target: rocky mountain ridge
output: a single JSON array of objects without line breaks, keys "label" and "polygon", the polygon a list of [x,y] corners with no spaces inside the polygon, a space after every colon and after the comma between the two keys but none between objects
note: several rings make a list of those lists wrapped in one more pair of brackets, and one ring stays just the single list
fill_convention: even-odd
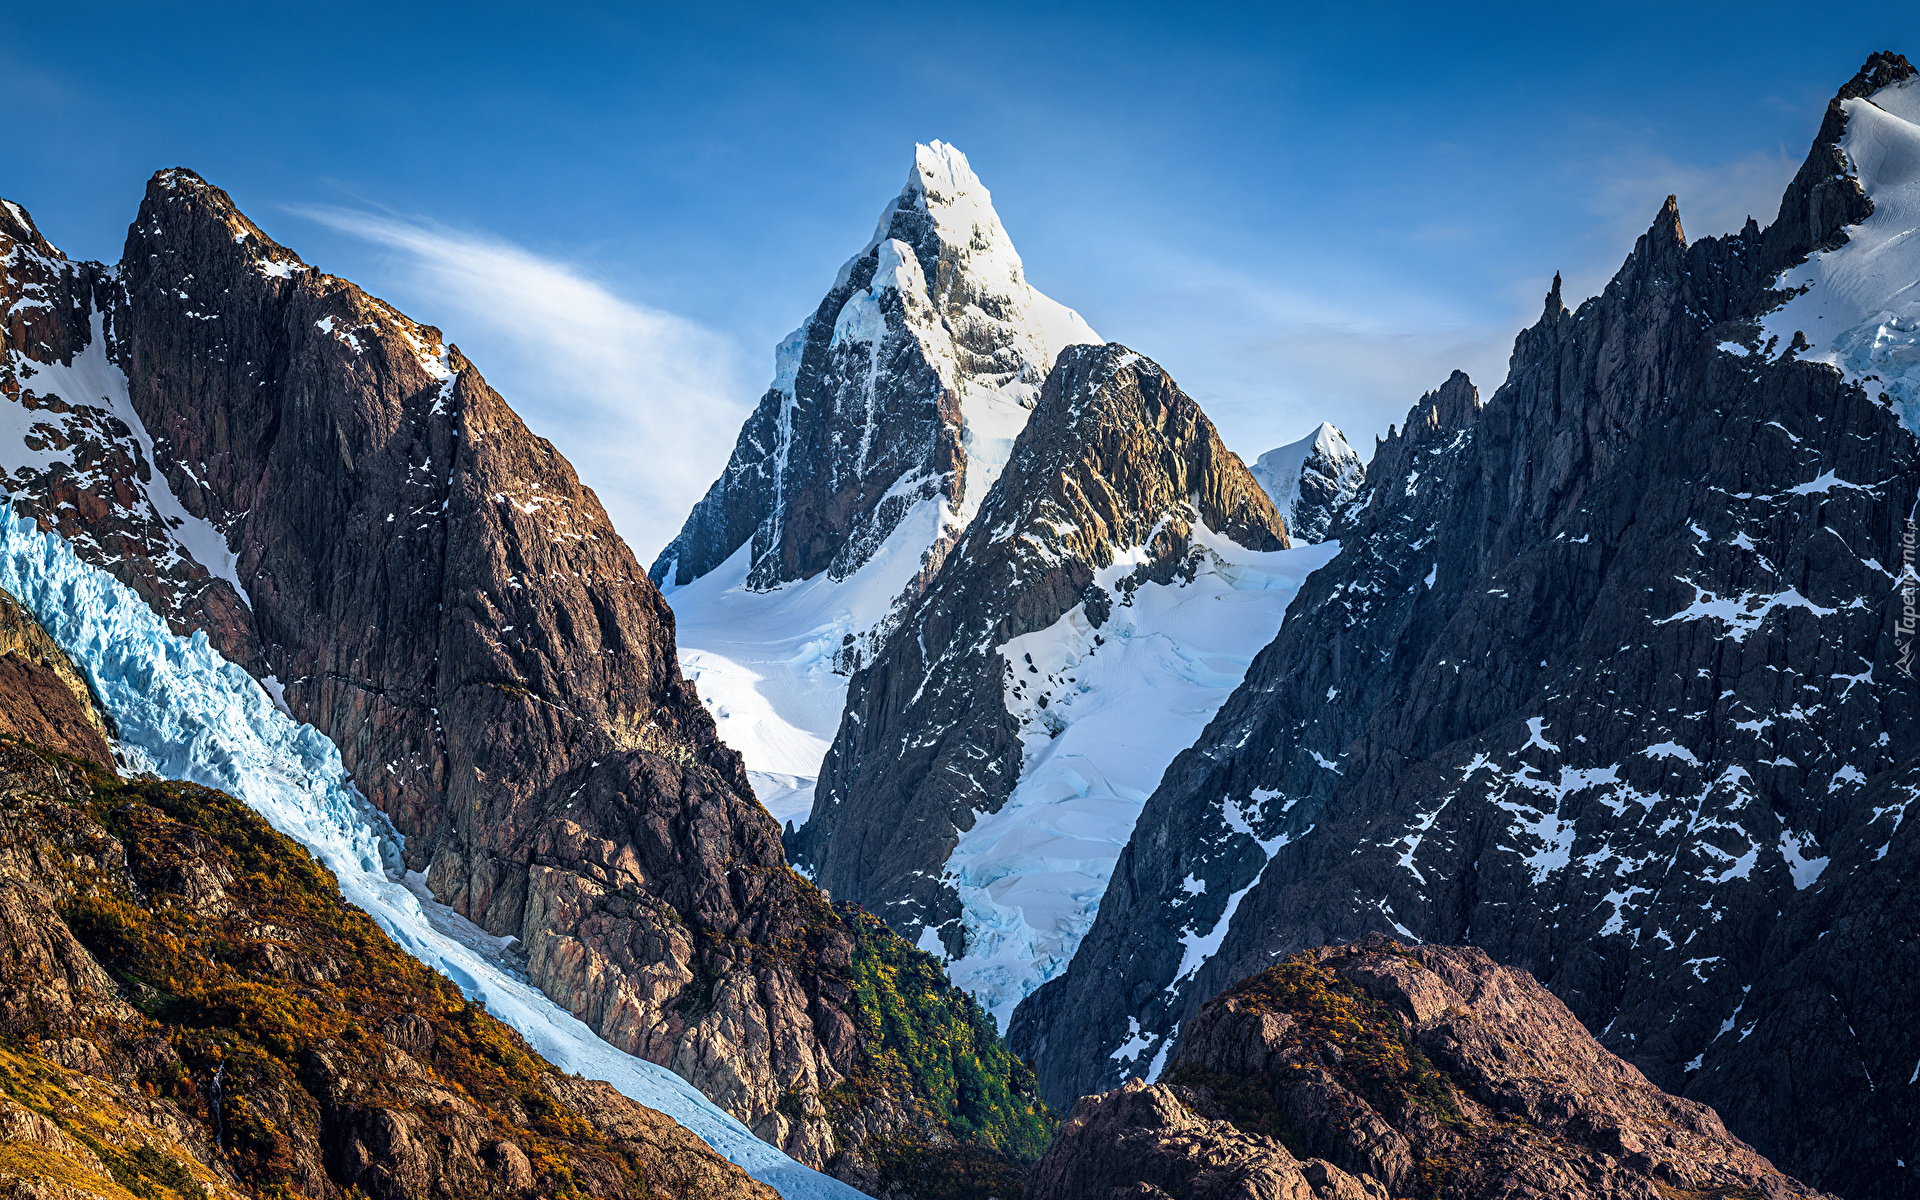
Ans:
[{"label": "rocky mountain ridge", "polygon": [[1193,579],[1215,555],[1212,542],[1262,553],[1287,547],[1285,526],[1243,464],[1228,451],[1203,413],[1158,366],[1120,345],[1068,347],[980,513],[933,582],[851,683],[846,715],[826,760],[812,820],[788,840],[795,859],[836,896],[867,905],[907,938],[962,959],[978,934],[963,918],[962,892],[945,870],[964,832],[1009,802],[1032,750],[1047,745],[1052,712],[1043,694],[1027,715],[1030,731],[1015,712],[1028,688],[1046,690],[1039,666],[1018,642],[1079,611],[1093,636],[1146,585]]},{"label": "rocky mountain ridge", "polygon": [[[670,1067],[800,1161],[861,1176],[878,1169],[858,1151],[871,1138],[890,1155],[956,1145],[938,1090],[951,1062],[894,1071],[890,1038],[942,1029],[935,1041],[974,1053],[993,1084],[964,1136],[998,1146],[1045,1118],[1007,1090],[1018,1067],[991,1043],[971,1046],[964,996],[918,1025],[880,1020],[857,995],[860,954],[912,955],[833,907],[785,865],[778,832],[675,661],[672,613],[563,458],[526,428],[453,345],[347,282],[315,271],[241,215],[226,195],[187,170],[167,170],[150,181],[119,268],[66,263],[41,239],[8,247],[7,303],[16,434],[26,451],[53,443],[78,460],[131,462],[119,475],[48,468],[11,477],[17,503],[65,533],[83,555],[127,578],[181,632],[199,629],[338,745],[355,782],[406,838],[406,864],[461,916],[524,947],[531,980],[618,1048]],[[27,412],[83,413],[99,395],[93,441]],[[236,601],[226,610],[208,600],[232,579]],[[166,535],[143,533],[144,496]],[[186,515],[169,518],[162,492]]]},{"label": "rocky mountain ridge", "polygon": [[1207,1198],[1285,1196],[1308,1200],[1477,1200],[1496,1197],[1625,1198],[1669,1200],[1676,1196],[1818,1197],[1730,1135],[1709,1107],[1662,1093],[1631,1066],[1601,1048],[1562,1004],[1523,971],[1497,966],[1475,947],[1405,947],[1377,935],[1359,944],[1302,951],[1204,1005],[1162,1084],[1131,1080],[1119,1090],[1082,1099],[1029,1179],[1026,1200],[1091,1200],[1113,1196]]},{"label": "rocky mountain ridge", "polygon": [[[1508,380],[1483,407],[1462,375],[1424,399],[1369,466],[1367,487],[1339,533],[1341,554],[1302,588],[1281,631],[1196,745],[1176,760],[1147,805],[1074,964],[1020,1007],[1010,1035],[1057,1103],[1143,1072],[1157,1079],[1180,1054],[1205,999],[1295,951],[1378,932],[1433,942],[1468,941],[1533,973],[1613,1050],[1669,1091],[1715,1105],[1733,1131],[1802,1179],[1855,1198],[1908,1195],[1920,1160],[1908,1098],[1879,1081],[1905,1077],[1920,1052],[1904,1014],[1913,966],[1910,903],[1899,885],[1918,844],[1906,814],[1917,792],[1913,690],[1900,662],[1901,546],[1915,491],[1915,444],[1883,387],[1808,359],[1806,337],[1769,334],[1761,322],[1789,296],[1775,282],[1808,256],[1838,253],[1875,209],[1843,144],[1852,114],[1915,75],[1902,57],[1877,54],[1841,91],[1772,225],[1688,243],[1671,198],[1604,293],[1569,312],[1555,283],[1540,321],[1517,339]],[[1218,948],[1195,960],[1196,933]]]}]

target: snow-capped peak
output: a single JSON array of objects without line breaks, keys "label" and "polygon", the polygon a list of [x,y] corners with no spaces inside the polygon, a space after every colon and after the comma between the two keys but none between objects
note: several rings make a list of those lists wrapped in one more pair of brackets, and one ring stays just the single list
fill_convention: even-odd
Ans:
[{"label": "snow-capped peak", "polygon": [[1290,537],[1298,543],[1314,543],[1325,539],[1335,519],[1356,496],[1366,474],[1359,455],[1336,426],[1324,422],[1304,439],[1266,452],[1252,466],[1250,470],[1287,522]]},{"label": "snow-capped peak", "polygon": [[844,264],[826,301],[776,349],[773,384],[745,427],[723,474],[652,568],[678,613],[680,656],[730,744],[742,749],[766,799],[771,780],[790,801],[779,814],[804,823],[809,787],[838,722],[848,671],[870,653],[880,632],[931,580],[998,478],[1060,352],[1069,345],[1102,341],[1077,313],[1034,290],[985,186],[959,149],[937,140],[916,146],[904,187],[886,205],[869,240]]},{"label": "snow-capped peak", "polygon": [[1792,344],[1795,333],[1802,333],[1811,347],[1801,357],[1828,363],[1895,407],[1908,427],[1920,433],[1920,236],[1920,126],[1920,75],[1885,85],[1867,96],[1841,100],[1847,128],[1838,145],[1855,181],[1871,201],[1874,210],[1862,223],[1847,227],[1848,241],[1783,274],[1777,286],[1800,293],[1761,320],[1765,335],[1778,338],[1772,351],[1783,354]]},{"label": "snow-capped peak", "polygon": [[[949,307],[939,301],[952,297],[963,311],[971,297],[984,293],[1013,306],[1004,319],[1009,326],[1029,326],[1043,360],[1042,375],[1065,345],[1103,341],[1077,312],[1037,292],[1026,282],[1023,263],[994,208],[990,190],[981,182],[964,153],[950,144],[938,141],[916,144],[914,162],[902,191],[884,209],[867,244],[841,267],[835,286],[844,285],[862,259],[889,240],[903,237],[922,258],[921,266],[930,277],[935,273],[926,257],[955,259],[957,268],[942,294],[930,296],[942,311]],[[933,239],[911,235],[930,222]],[[912,219],[924,215],[926,223]]]}]

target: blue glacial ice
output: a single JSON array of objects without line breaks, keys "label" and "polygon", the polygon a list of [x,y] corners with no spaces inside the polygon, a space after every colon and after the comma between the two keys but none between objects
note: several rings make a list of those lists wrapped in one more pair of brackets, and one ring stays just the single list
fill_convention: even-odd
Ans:
[{"label": "blue glacial ice", "polygon": [[34,521],[0,510],[0,584],[30,610],[86,675],[120,728],[120,750],[131,768],[209,786],[236,796],[334,871],[346,900],[367,912],[405,950],[454,981],[465,995],[520,1032],[555,1067],[609,1083],[630,1098],[668,1115],[788,1200],[856,1200],[862,1193],[802,1166],[767,1144],[672,1072],[617,1050],[495,959],[501,943],[416,891],[402,873],[397,836],[352,784],[336,748],[323,734],[279,711],[258,682],[211,647],[203,633],[178,638],[128,587],[79,559],[63,538],[38,529]]}]

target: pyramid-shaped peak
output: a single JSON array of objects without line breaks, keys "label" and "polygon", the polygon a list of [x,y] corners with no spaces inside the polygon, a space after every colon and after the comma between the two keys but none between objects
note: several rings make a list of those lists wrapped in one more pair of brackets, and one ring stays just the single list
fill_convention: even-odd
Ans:
[{"label": "pyramid-shaped peak", "polygon": [[909,179],[909,187],[917,183],[923,192],[928,194],[930,203],[948,202],[953,198],[977,191],[984,197],[988,194],[965,154],[956,147],[936,139],[929,143],[916,143],[914,167]]},{"label": "pyramid-shaped peak", "polygon": [[913,163],[902,191],[885,207],[867,244],[855,261],[889,239],[898,240],[912,247],[926,269],[946,251],[949,256],[962,255],[971,260],[974,271],[985,273],[1005,285],[1024,287],[1023,265],[993,206],[991,193],[974,171],[964,153],[946,142],[916,143]]}]

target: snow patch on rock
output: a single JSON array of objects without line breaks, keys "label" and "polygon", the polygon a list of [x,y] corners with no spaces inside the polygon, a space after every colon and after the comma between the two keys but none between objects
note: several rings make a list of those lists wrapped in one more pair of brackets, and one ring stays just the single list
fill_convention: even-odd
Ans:
[{"label": "snow patch on rock", "polygon": [[1247,550],[1195,520],[1192,537],[1201,550],[1192,580],[1127,588],[1124,582],[1148,557],[1146,546],[1122,552],[1095,580],[1114,599],[1109,617],[1096,627],[1081,603],[1045,629],[1012,639],[998,648],[1005,663],[1003,701],[1021,726],[1023,770],[1010,798],[996,813],[977,813],[947,861],[942,878],[960,894],[966,951],[947,965],[952,981],[974,994],[1005,1028],[1018,1001],[1065,968],[1093,921],[1115,863],[1149,795],[1174,757],[1192,743],[1243,678],[1255,654],[1276,636],[1289,602],[1307,576],[1338,554],[1338,542],[1264,553]]},{"label": "snow patch on rock", "polygon": [[1848,125],[1839,145],[1861,187],[1873,202],[1874,211],[1862,224],[1849,227],[1847,244],[1812,256],[1805,264],[1784,273],[1776,286],[1801,293],[1762,319],[1763,330],[1778,339],[1774,352],[1784,354],[1799,331],[1812,347],[1801,357],[1830,364],[1877,396],[1883,395],[1910,429],[1920,433],[1920,76],[1889,85],[1867,97],[1841,101]]}]

